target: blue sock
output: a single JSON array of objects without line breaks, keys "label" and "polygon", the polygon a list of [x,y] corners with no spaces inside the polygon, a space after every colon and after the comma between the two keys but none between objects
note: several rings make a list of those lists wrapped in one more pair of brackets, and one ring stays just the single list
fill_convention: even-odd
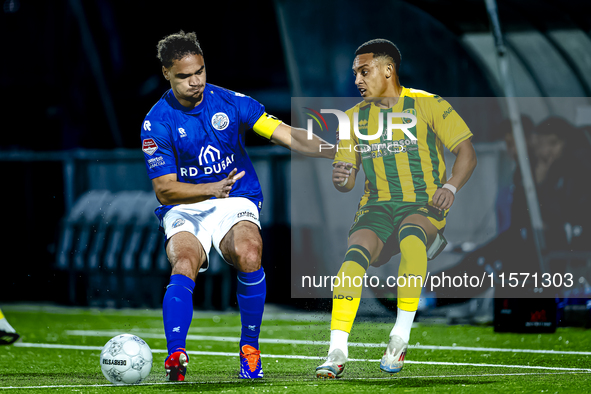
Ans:
[{"label": "blue sock", "polygon": [[242,326],[240,345],[240,349],[245,345],[249,345],[259,349],[258,341],[264,308],[266,293],[266,287],[265,274],[262,266],[259,270],[250,273],[238,272],[237,297],[240,311]]},{"label": "blue sock", "polygon": [[163,300],[163,317],[165,333],[167,341],[168,353],[171,354],[176,350],[180,348],[185,349],[186,343],[186,338],[193,316],[193,291],[195,286],[195,282],[187,276],[177,274],[172,275]]}]

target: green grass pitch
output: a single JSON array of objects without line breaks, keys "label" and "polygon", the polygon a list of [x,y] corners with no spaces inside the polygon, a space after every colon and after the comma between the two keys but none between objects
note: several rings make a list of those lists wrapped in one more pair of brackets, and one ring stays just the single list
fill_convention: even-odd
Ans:
[{"label": "green grass pitch", "polygon": [[[190,360],[186,383],[169,383],[165,381],[163,364],[166,348],[160,310],[102,310],[13,305],[2,308],[5,315],[22,336],[22,341],[14,345],[0,347],[0,393],[35,393],[56,392],[112,393],[223,392],[278,393],[411,392],[446,392],[457,393],[509,392],[580,393],[591,392],[591,332],[577,328],[559,328],[555,334],[528,334],[494,333],[492,327],[417,324],[412,331],[407,362],[401,373],[391,376],[380,372],[379,364],[391,326],[385,322],[358,322],[353,327],[349,358],[355,360],[347,363],[344,377],[337,380],[317,380],[313,371],[326,354],[329,335],[329,316],[325,314],[266,313],[261,334],[261,349],[265,378],[257,381],[238,380],[238,343],[240,320],[237,313],[195,312],[187,344]],[[114,335],[125,332],[135,334],[146,340],[153,351],[154,361],[151,374],[141,385],[118,387],[110,385],[100,372],[99,359],[100,348]]]}]

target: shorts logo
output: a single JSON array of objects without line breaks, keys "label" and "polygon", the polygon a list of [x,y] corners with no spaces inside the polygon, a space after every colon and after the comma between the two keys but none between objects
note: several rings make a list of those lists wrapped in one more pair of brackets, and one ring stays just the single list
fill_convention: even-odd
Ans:
[{"label": "shorts logo", "polygon": [[181,218],[177,218],[173,223],[172,228],[176,228],[181,226],[185,223],[185,219]]},{"label": "shorts logo", "polygon": [[187,135],[186,132],[184,128],[179,128],[178,130],[181,138],[184,137],[188,136]]},{"label": "shorts logo", "polygon": [[252,218],[253,219],[257,220],[257,219],[256,215],[251,212],[247,211],[245,211],[237,214],[237,218],[248,217]]},{"label": "shorts logo", "polygon": [[367,210],[361,210],[357,212],[355,216],[354,223],[357,223],[358,221],[361,217],[362,216],[368,212],[370,211],[366,209]]},{"label": "shorts logo", "polygon": [[[408,113],[414,115],[416,118],[417,114],[417,113],[415,109],[414,108],[410,108],[403,111],[403,113]],[[402,122],[405,124],[411,123],[413,119],[409,118],[402,118]]]},{"label": "shorts logo", "polygon": [[227,128],[229,124],[229,120],[228,116],[224,113],[223,112],[219,112],[214,115],[213,116],[211,122],[213,127],[218,130],[223,130]]},{"label": "shorts logo", "polygon": [[151,156],[155,153],[154,152],[158,149],[158,147],[156,143],[152,138],[147,138],[149,139],[144,139],[142,143],[142,150],[147,154]]}]

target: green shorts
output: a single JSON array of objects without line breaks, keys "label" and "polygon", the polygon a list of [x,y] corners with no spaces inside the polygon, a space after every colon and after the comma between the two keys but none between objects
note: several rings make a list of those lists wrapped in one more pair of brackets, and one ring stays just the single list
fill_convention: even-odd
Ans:
[{"label": "green shorts", "polygon": [[349,232],[349,237],[355,232],[362,229],[368,229],[374,232],[384,244],[384,247],[377,262],[374,262],[373,266],[379,266],[389,261],[390,258],[400,252],[398,236],[398,230],[403,220],[408,216],[414,214],[419,214],[428,218],[431,223],[436,227],[441,237],[446,224],[447,211],[441,211],[425,203],[415,203],[386,201],[384,202],[370,202],[363,206],[356,212],[354,222]]}]

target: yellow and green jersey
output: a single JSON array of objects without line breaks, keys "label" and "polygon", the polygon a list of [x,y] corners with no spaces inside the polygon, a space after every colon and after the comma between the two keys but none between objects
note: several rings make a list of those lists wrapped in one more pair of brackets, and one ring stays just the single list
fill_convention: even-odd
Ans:
[{"label": "yellow and green jersey", "polygon": [[[341,161],[351,163],[358,173],[361,165],[366,175],[364,194],[361,199],[360,207],[369,202],[395,201],[410,202],[431,202],[434,194],[447,180],[443,148],[444,144],[450,151],[463,141],[472,137],[472,133],[462,119],[446,100],[436,95],[419,90],[403,88],[396,106],[386,109],[380,108],[370,102],[361,102],[346,112],[350,122],[350,139],[340,139],[334,163]],[[388,112],[399,113],[409,113],[416,116],[417,124],[409,130],[417,140],[412,140],[400,129],[392,130],[392,140],[386,139]],[[359,133],[363,135],[374,135],[379,129],[380,111],[382,114],[382,132],[380,136],[370,140],[359,139],[353,130],[355,116]],[[397,124],[411,123],[411,118],[395,118],[390,121]]]}]

